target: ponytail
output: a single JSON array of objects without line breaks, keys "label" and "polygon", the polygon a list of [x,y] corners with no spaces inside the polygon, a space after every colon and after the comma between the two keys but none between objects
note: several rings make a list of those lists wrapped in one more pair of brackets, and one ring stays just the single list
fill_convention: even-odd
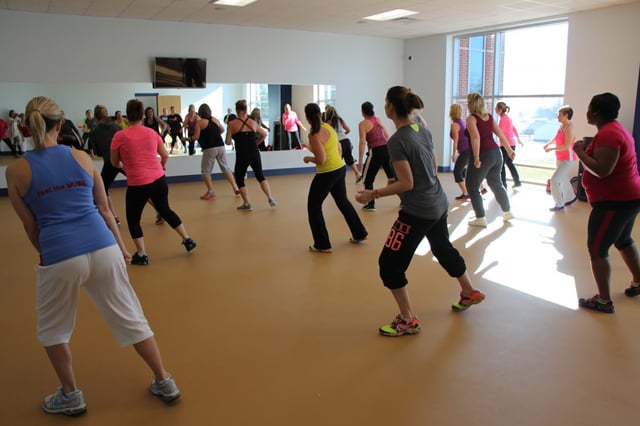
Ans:
[{"label": "ponytail", "polygon": [[320,131],[322,122],[321,119],[321,112],[318,104],[314,103],[310,103],[306,105],[304,110],[306,118],[311,125],[310,135],[318,133]]},{"label": "ponytail", "polygon": [[417,109],[419,110],[424,108],[424,104],[419,96],[411,92],[411,89],[401,86],[394,86],[388,90],[386,97],[387,101],[392,105],[397,116],[403,118],[408,118],[413,111]]},{"label": "ponytail", "polygon": [[32,134],[32,139],[35,150],[45,150],[45,135],[52,129],[63,119],[63,113],[59,106],[52,100],[46,97],[39,96],[31,99],[26,106],[25,111],[26,122],[25,124]]}]

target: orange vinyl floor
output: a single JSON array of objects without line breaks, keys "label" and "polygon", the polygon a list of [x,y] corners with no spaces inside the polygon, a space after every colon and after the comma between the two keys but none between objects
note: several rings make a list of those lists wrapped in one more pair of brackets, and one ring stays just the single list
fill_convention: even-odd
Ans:
[{"label": "orange vinyl floor", "polygon": [[[253,177],[247,180],[254,212],[236,212],[238,201],[226,181],[213,181],[218,197],[208,202],[199,199],[205,188],[201,182],[170,184],[170,203],[199,247],[187,255],[177,234],[166,225],[156,226],[152,209],[145,209],[143,226],[150,265],[128,267],[130,278],[156,336],[166,364],[182,391],[182,399],[168,407],[147,391],[153,375],[131,347],[121,349],[85,294],[81,297],[72,347],[77,380],[89,408],[85,416],[74,419],[42,413],[41,398],[57,389],[58,381],[36,336],[34,263],[38,259],[6,197],[0,197],[0,221],[3,225],[0,252],[0,371],[0,425],[225,425],[363,425],[508,425],[637,425],[640,370],[640,341],[635,330],[640,321],[640,301],[623,296],[630,277],[616,250],[612,250],[612,291],[617,312],[612,315],[577,310],[577,298],[596,293],[586,249],[586,224],[590,206],[580,201],[561,213],[549,213],[552,201],[541,186],[528,185],[509,191],[515,220],[505,225],[491,192],[485,196],[489,228],[469,228],[465,222],[474,215],[469,203],[450,202],[449,224],[452,241],[464,256],[475,286],[487,294],[486,301],[461,314],[450,311],[460,290],[433,258],[426,243],[419,248],[407,273],[413,306],[422,322],[421,334],[394,339],[379,336],[377,329],[398,314],[394,300],[378,277],[377,258],[398,210],[398,197],[381,198],[376,212],[358,211],[370,234],[364,245],[350,244],[347,226],[330,198],[323,206],[334,250],[332,254],[309,253],[311,238],[306,212],[307,191],[312,174],[269,177],[278,208],[270,208]],[[451,174],[439,175],[451,200],[459,193]],[[124,218],[124,189],[110,190],[119,215]],[[350,172],[346,182],[351,198],[359,187]],[[120,229],[131,252],[133,247],[124,219]]]}]

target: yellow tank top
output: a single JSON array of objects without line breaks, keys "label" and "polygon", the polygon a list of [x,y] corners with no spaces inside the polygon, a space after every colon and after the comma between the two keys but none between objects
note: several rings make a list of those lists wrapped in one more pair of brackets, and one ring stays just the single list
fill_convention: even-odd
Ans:
[{"label": "yellow tank top", "polygon": [[[328,131],[330,136],[323,144],[326,155],[326,160],[324,164],[320,165],[316,165],[316,169],[317,173],[326,173],[334,171],[344,167],[345,164],[340,153],[338,137],[334,129],[328,123],[322,123],[322,127]],[[313,152],[309,143],[309,150]]]}]

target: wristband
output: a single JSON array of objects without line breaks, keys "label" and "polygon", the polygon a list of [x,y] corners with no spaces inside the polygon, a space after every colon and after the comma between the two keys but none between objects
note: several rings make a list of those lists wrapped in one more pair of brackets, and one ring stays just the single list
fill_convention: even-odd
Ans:
[{"label": "wristband", "polygon": [[377,189],[373,189],[373,197],[376,199],[380,198],[381,195]]}]

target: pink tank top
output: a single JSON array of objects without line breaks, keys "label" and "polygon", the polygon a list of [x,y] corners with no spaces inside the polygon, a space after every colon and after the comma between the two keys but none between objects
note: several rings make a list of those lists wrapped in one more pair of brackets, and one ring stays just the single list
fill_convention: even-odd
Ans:
[{"label": "pink tank top", "polygon": [[[565,161],[576,160],[576,155],[573,149],[573,146],[575,142],[575,136],[570,143],[569,149],[565,150],[555,150],[556,155],[556,159],[560,161]],[[559,129],[555,137],[556,147],[561,146],[565,144],[565,132],[561,129]]]},{"label": "pink tank top", "polygon": [[373,127],[366,135],[366,139],[369,150],[376,147],[386,145],[387,141],[382,127],[379,123],[376,117],[372,117],[368,119],[373,123]]}]

